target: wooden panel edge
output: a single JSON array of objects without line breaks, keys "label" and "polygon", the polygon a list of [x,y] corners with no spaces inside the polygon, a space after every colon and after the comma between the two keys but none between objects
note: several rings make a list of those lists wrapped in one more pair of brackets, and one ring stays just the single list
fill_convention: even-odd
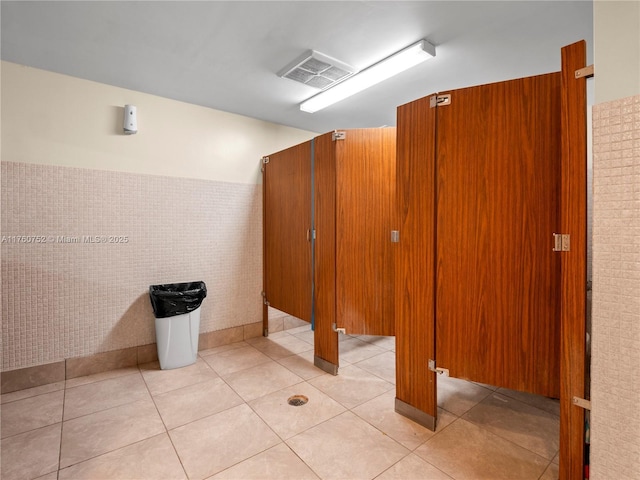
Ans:
[{"label": "wooden panel edge", "polygon": [[584,478],[584,410],[571,402],[574,395],[583,399],[585,394],[586,330],[586,159],[587,152],[586,127],[586,77],[576,78],[575,71],[586,66],[586,41],[580,41],[561,49],[562,65],[562,105],[561,110],[562,164],[560,228],[562,233],[571,234],[571,252],[562,252],[561,285],[561,348],[560,437],[560,480],[576,480]]},{"label": "wooden panel edge", "polygon": [[262,311],[263,333],[264,337],[268,336],[269,328],[268,308],[267,299],[267,240],[266,242],[267,234],[267,172],[266,164],[263,163],[262,168],[262,204],[263,216],[262,220],[263,228],[262,249],[263,255],[263,275],[262,298],[262,304],[263,306]]},{"label": "wooden panel edge", "polygon": [[[396,349],[396,398],[429,416],[437,417],[437,387],[435,373],[428,370],[428,359],[435,359],[434,285],[435,273],[434,263],[435,247],[434,227],[435,210],[435,109],[431,108],[431,96],[427,96],[397,108],[396,207],[396,228],[400,233],[400,242],[395,245],[395,313]],[[427,249],[429,258],[420,258],[425,252],[417,253],[416,240],[426,239],[432,250]],[[413,268],[406,270],[405,265],[414,265],[418,260],[426,261],[425,273],[427,281]],[[420,195],[416,204],[416,195]]]},{"label": "wooden panel edge", "polygon": [[333,325],[336,321],[336,298],[335,294],[336,282],[335,264],[336,256],[335,236],[336,232],[335,220],[336,196],[335,190],[336,176],[336,160],[335,143],[332,139],[332,133],[327,133],[315,138],[313,175],[314,187],[314,228],[316,232],[313,273],[314,303],[314,355],[328,363],[336,366],[336,373],[339,362],[338,334],[333,330]]}]

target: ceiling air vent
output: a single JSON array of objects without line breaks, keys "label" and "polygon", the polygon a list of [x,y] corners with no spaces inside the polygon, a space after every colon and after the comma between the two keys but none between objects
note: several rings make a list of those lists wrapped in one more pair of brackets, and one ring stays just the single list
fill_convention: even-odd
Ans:
[{"label": "ceiling air vent", "polygon": [[310,50],[278,72],[279,77],[287,78],[320,90],[326,89],[356,73],[355,68],[321,53]]}]

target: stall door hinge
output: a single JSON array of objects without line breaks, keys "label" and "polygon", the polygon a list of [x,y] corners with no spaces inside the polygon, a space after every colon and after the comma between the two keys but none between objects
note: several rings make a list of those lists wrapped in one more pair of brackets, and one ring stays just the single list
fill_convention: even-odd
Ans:
[{"label": "stall door hinge", "polygon": [[334,131],[332,134],[332,140],[334,141],[338,140],[342,140],[346,139],[346,132],[342,131]]},{"label": "stall door hinge", "polygon": [[439,375],[446,376],[444,377],[449,377],[449,371],[448,369],[436,367],[436,362],[433,360],[429,359],[428,363],[428,367],[430,371],[434,372]]},{"label": "stall door hinge", "polygon": [[261,172],[264,172],[265,170],[265,165],[269,163],[269,157],[267,156],[263,157],[262,158],[262,163]]},{"label": "stall door hinge", "polygon": [[392,230],[391,233],[391,242],[394,243],[399,243],[399,239],[400,239],[398,230]]},{"label": "stall door hinge", "polygon": [[591,402],[588,400],[578,397],[574,396],[572,399],[573,404],[586,410],[591,410]]},{"label": "stall door hinge", "polygon": [[443,106],[450,105],[451,103],[451,94],[446,94],[442,95],[435,95],[430,98],[430,108],[433,108],[439,106]]},{"label": "stall door hinge", "polygon": [[307,241],[309,241],[310,242],[315,240],[316,238],[316,233],[315,229],[307,229]]},{"label": "stall door hinge", "polygon": [[263,304],[269,306],[270,304],[267,300],[266,296],[266,292],[264,291],[262,291],[261,294],[263,298]]},{"label": "stall door hinge", "polygon": [[570,234],[561,234],[553,233],[554,242],[553,251],[558,252],[570,251]]}]

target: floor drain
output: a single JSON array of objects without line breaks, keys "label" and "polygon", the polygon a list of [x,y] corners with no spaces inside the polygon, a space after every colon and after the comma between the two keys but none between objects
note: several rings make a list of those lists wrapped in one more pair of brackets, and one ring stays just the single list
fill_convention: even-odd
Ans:
[{"label": "floor drain", "polygon": [[289,405],[296,406],[301,406],[307,403],[308,402],[308,398],[306,396],[302,395],[294,395],[290,397],[289,396],[288,403]]}]

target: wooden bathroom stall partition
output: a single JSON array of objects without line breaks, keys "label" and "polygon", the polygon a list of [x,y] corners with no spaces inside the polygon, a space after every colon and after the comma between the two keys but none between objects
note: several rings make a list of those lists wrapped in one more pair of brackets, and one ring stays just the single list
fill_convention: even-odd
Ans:
[{"label": "wooden bathroom stall partition", "polygon": [[[308,142],[269,156],[264,168],[264,329],[268,335],[268,305],[283,311],[306,320],[314,319],[314,363],[327,372],[337,374],[339,363],[338,330],[348,334],[395,335],[394,250],[390,237],[395,213],[396,128],[389,128],[356,129],[326,133]],[[304,206],[294,208],[291,201]],[[275,167],[280,162],[286,165]]]},{"label": "wooden bathroom stall partition", "polygon": [[[560,474],[562,479],[583,479],[584,413],[574,400],[584,398],[586,293],[586,80],[578,70],[585,67],[586,43],[582,41],[562,49],[562,72],[462,89],[422,98],[398,108],[397,186],[399,243],[396,252],[396,411],[434,430],[437,422],[437,374],[560,398]],[[555,243],[556,234],[569,235],[569,242]]]},{"label": "wooden bathroom stall partition", "polygon": [[315,323],[314,330],[314,365],[330,374],[337,375],[339,363],[338,334],[334,327],[336,320],[336,267],[335,263],[336,247],[335,241],[336,231],[335,213],[336,209],[336,187],[335,183],[336,167],[335,144],[337,136],[332,133],[328,133],[314,139],[316,147],[313,160],[314,168],[313,188],[314,218],[314,286],[313,290]]},{"label": "wooden bathroom stall partition", "polygon": [[435,428],[437,389],[435,371],[458,378],[555,397],[559,396],[559,300],[560,259],[552,250],[553,233],[557,231],[560,166],[560,73],[556,73],[450,91],[418,100],[398,108],[398,192],[400,241],[396,270],[397,379],[396,410],[431,428]]},{"label": "wooden bathroom stall partition", "polygon": [[565,480],[580,480],[584,478],[585,451],[585,410],[575,399],[590,399],[585,383],[586,367],[587,266],[587,76],[583,71],[587,66],[586,42],[580,41],[561,49],[562,69],[562,116],[561,120],[562,162],[560,232],[570,235],[570,249],[561,253],[561,351],[560,434],[560,479]]},{"label": "wooden bathroom stall partition", "polygon": [[264,323],[265,335],[268,331],[268,305],[310,323],[312,312],[312,246],[310,236],[312,226],[311,187],[311,162],[312,142],[309,141],[263,158],[263,269]]},{"label": "wooden bathroom stall partition", "polygon": [[399,232],[399,242],[395,244],[395,297],[396,363],[396,391],[395,408],[398,412],[431,429],[435,429],[437,406],[436,373],[429,369],[428,359],[435,359],[435,206],[436,176],[435,162],[436,108],[432,105],[436,96],[429,96],[399,107],[397,111],[397,205],[397,214],[394,228]]},{"label": "wooden bathroom stall partition", "polygon": [[[336,309],[337,327],[345,329],[347,334],[357,334],[395,336],[394,315],[394,263],[391,234],[395,211],[396,128],[371,129],[348,130],[344,140],[335,142],[336,228],[336,252],[335,256],[336,276]],[[318,256],[319,261],[325,260],[325,256]]]},{"label": "wooden bathroom stall partition", "polygon": [[451,102],[437,107],[436,170],[436,363],[453,377],[559,398],[559,305],[560,257],[553,249],[553,234],[559,229],[560,139],[560,72],[446,92]]}]

